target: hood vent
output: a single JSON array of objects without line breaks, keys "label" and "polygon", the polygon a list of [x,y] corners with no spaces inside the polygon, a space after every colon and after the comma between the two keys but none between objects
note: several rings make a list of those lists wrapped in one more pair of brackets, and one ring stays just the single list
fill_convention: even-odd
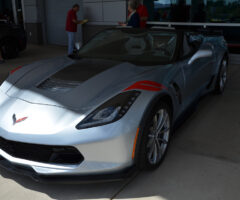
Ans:
[{"label": "hood vent", "polygon": [[51,91],[52,92],[66,92],[72,89],[77,87],[82,83],[107,70],[117,65],[120,62],[104,60],[88,59],[82,59],[78,61],[77,61],[73,64],[64,68],[64,69],[60,70],[40,84],[37,88]]},{"label": "hood vent", "polygon": [[61,80],[53,78],[48,78],[48,79],[41,83],[37,88],[50,91],[53,92],[65,92],[69,91],[74,88],[78,87],[81,84],[78,82],[63,80]]}]

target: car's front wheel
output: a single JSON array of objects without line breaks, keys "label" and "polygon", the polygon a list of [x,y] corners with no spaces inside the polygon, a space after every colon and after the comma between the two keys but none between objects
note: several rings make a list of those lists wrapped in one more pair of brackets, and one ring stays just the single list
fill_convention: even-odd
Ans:
[{"label": "car's front wheel", "polygon": [[146,121],[145,125],[143,128],[142,136],[140,140],[140,145],[138,153],[137,166],[140,169],[152,170],[158,168],[161,163],[166,155],[170,139],[172,128],[172,123],[171,110],[169,106],[164,102],[160,102],[157,107],[154,108],[151,113],[148,117]]}]

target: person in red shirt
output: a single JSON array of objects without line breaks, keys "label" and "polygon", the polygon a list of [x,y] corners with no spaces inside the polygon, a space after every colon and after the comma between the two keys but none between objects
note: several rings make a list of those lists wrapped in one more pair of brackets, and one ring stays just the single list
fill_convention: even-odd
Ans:
[{"label": "person in red shirt", "polygon": [[78,20],[77,17],[77,12],[79,12],[80,8],[81,7],[77,4],[75,4],[72,8],[72,9],[68,11],[66,23],[66,29],[68,36],[68,56],[70,57],[74,56],[72,55],[74,50],[75,40],[77,29],[77,25],[86,23],[89,20]]},{"label": "person in red shirt", "polygon": [[140,18],[140,26],[141,28],[145,28],[146,26],[147,21],[149,16],[147,8],[144,4],[143,6],[143,0],[138,0],[139,6],[138,4],[137,13],[139,14]]}]

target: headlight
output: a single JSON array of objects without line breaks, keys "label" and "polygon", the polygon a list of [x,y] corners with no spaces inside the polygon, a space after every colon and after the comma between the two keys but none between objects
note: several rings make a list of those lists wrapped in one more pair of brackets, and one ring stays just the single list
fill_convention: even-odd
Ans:
[{"label": "headlight", "polygon": [[132,91],[128,92],[122,93],[114,97],[95,110],[95,111],[90,114],[82,121],[75,127],[78,129],[82,129],[99,126],[104,125],[115,122],[116,121],[122,118],[127,112],[140,94],[140,92],[136,91]]}]

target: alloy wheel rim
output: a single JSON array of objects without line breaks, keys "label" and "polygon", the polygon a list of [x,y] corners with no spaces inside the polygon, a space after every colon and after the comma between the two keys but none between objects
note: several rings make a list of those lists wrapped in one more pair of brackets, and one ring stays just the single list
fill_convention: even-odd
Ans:
[{"label": "alloy wheel rim", "polygon": [[220,89],[223,90],[225,86],[227,79],[227,67],[226,69],[227,62],[228,61],[224,60],[222,65],[222,69],[220,79],[220,84],[219,82],[220,86]]},{"label": "alloy wheel rim", "polygon": [[164,155],[166,151],[168,145],[170,132],[170,118],[168,112],[164,109],[160,109],[154,116],[152,121],[152,125],[150,128],[148,136],[147,151],[147,157],[150,164],[154,165],[160,162]]}]

